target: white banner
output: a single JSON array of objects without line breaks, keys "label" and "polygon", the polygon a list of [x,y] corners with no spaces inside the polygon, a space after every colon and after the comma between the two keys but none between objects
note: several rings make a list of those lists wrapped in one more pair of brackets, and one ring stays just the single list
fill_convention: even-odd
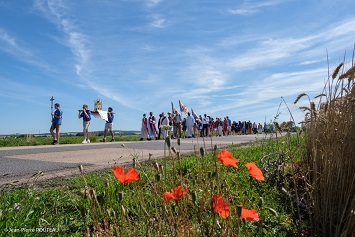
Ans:
[{"label": "white banner", "polygon": [[99,110],[96,111],[98,112],[92,112],[92,115],[96,118],[100,118],[104,120],[108,121],[108,116],[107,111]]}]

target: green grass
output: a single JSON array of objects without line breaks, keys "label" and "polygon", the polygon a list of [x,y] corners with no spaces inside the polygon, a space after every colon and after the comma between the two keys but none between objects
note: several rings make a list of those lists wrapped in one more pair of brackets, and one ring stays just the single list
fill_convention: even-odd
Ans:
[{"label": "green grass", "polygon": [[[25,146],[48,145],[50,145],[53,141],[52,137],[34,137],[30,135],[29,136],[21,137],[12,137],[0,138],[0,147],[6,147]],[[62,136],[64,137],[60,137],[60,144],[78,144],[82,142],[84,137],[80,136]],[[139,135],[118,135],[120,136],[115,136],[115,141],[138,141],[139,139]],[[91,143],[100,142],[100,139],[102,139],[102,136],[98,136],[94,134],[90,134],[90,139]],[[111,139],[109,135],[109,140]]]},{"label": "green grass", "polygon": [[[12,190],[3,188],[0,193],[0,230],[12,231],[13,236],[82,236],[86,234],[94,236],[162,236],[238,236],[238,231],[243,236],[291,236],[308,223],[296,218],[292,201],[281,195],[276,186],[267,181],[259,182],[250,177],[245,164],[252,161],[262,168],[267,157],[269,164],[268,168],[272,169],[271,160],[276,161],[279,157],[274,155],[284,151],[297,153],[299,143],[295,142],[296,138],[289,136],[281,139],[256,142],[249,147],[233,146],[228,147],[234,157],[239,159],[238,168],[224,166],[216,159],[220,150],[215,148],[205,154],[190,154],[180,158],[179,154],[171,152],[167,158],[156,161],[151,161],[140,163],[138,154],[132,154],[137,161],[136,168],[140,174],[140,180],[126,184],[120,184],[111,171],[78,175],[78,177],[59,180],[48,183],[21,187]],[[231,212],[229,217],[224,219],[212,210],[211,203],[213,194],[220,194],[229,204]],[[189,193],[182,198],[165,203],[162,194],[179,185],[189,189]],[[250,209],[258,210],[260,221],[250,221],[240,220],[236,214],[237,205]],[[155,162],[163,167],[163,172],[158,172],[154,167]],[[34,231],[37,233],[13,232],[20,229]],[[37,228],[50,228],[37,230],[47,230],[47,232],[36,232]],[[1,236],[9,236],[7,232]],[[119,195],[123,192],[124,196]]]}]

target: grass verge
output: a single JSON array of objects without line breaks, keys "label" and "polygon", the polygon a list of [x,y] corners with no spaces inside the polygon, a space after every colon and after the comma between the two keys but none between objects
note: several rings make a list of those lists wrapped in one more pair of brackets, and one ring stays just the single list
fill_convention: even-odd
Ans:
[{"label": "grass verge", "polygon": [[[247,148],[235,145],[228,148],[234,158],[240,160],[236,164],[238,168],[223,164],[219,158],[222,153],[216,146],[209,152],[203,146],[199,152],[181,157],[179,147],[171,148],[167,139],[165,147],[169,155],[165,159],[140,163],[138,154],[132,154],[132,165],[139,174],[139,181],[120,183],[112,171],[85,174],[84,167],[80,167],[79,177],[64,179],[57,183],[49,183],[45,186],[36,185],[24,186],[15,190],[0,190],[0,232],[16,236],[169,236],[296,236],[302,232],[308,224],[300,211],[294,195],[289,190],[289,196],[281,192],[281,187],[286,191],[291,185],[286,177],[293,177],[293,164],[299,161],[302,154],[301,143],[299,137],[288,135],[282,138],[257,141]],[[253,161],[263,172],[266,179],[261,182],[251,176],[245,165]],[[246,210],[255,210],[258,216],[252,220],[242,217]],[[164,197],[168,193],[174,197],[168,201]],[[177,187],[181,188],[180,193],[175,193]]]}]

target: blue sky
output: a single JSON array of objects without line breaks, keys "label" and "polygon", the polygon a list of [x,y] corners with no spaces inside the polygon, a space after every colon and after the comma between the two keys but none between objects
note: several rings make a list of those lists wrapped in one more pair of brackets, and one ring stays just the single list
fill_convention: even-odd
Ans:
[{"label": "blue sky", "polygon": [[[111,105],[116,113],[115,129],[126,130],[140,130],[142,113],[153,112],[156,116],[163,111],[171,111],[171,101],[177,109],[179,100],[198,114],[207,114],[213,117],[223,117],[227,115],[233,120],[270,121],[276,114],[283,96],[297,123],[304,118],[293,102],[299,94],[305,92],[312,96],[319,95],[328,76],[328,60],[330,72],[345,58],[349,69],[355,38],[355,0],[242,0],[238,1],[222,0],[191,1],[175,0],[32,0],[0,0],[0,104],[2,111],[0,117],[0,134],[48,132],[51,118],[50,98],[54,96],[56,102],[60,103],[63,114],[62,132],[82,131],[82,124],[77,115],[77,110],[87,103],[92,110],[96,99],[102,99],[104,110]],[[89,130],[104,130],[104,120],[94,118]],[[278,122],[288,121],[291,115],[282,103]]]}]

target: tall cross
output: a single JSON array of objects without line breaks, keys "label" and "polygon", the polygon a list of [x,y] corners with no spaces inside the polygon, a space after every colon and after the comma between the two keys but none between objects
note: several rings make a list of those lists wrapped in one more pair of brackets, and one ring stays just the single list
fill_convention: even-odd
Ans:
[{"label": "tall cross", "polygon": [[[52,113],[53,114],[53,103],[54,99],[53,95],[50,100],[51,102],[51,115]],[[52,115],[52,117],[53,119],[53,115]]]}]

